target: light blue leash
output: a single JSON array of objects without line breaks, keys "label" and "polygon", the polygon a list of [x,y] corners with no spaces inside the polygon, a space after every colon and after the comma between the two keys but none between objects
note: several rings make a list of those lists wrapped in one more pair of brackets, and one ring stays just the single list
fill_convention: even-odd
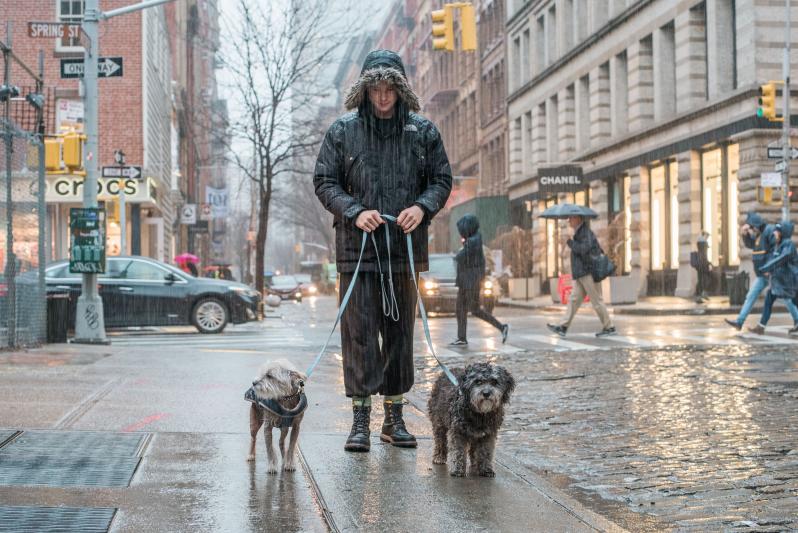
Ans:
[{"label": "light blue leash", "polygon": [[[458,381],[449,368],[438,359],[431,338],[427,316],[416,277],[411,233],[406,233],[406,241],[412,277],[417,294],[417,300],[421,315],[426,341],[433,357],[441,369],[454,386],[458,386]],[[390,258],[390,235],[386,224],[386,246],[388,253],[388,280],[390,296],[386,295],[382,269],[375,238],[372,231],[371,237],[377,256],[380,277],[382,296],[383,313],[395,321],[399,320],[399,310],[394,291]],[[368,237],[368,233],[364,231],[358,261],[353,275],[340,306],[333,326],[322,348],[311,365],[306,372],[307,377],[310,377],[326,351],[330,341],[349,301],[359,272]],[[396,223],[396,217],[389,215],[380,215],[383,219]]]}]

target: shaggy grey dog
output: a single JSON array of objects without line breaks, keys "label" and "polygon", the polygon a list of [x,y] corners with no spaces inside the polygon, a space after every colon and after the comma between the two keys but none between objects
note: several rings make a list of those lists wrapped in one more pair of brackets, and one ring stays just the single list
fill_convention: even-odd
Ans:
[{"label": "shaggy grey dog", "polygon": [[504,407],[509,401],[515,386],[515,380],[505,368],[487,363],[475,363],[463,369],[451,369],[460,384],[456,389],[444,375],[439,376],[433,386],[428,404],[428,410],[433,429],[434,443],[433,464],[446,464],[448,458],[450,462],[449,471],[452,476],[461,477],[466,474],[466,453],[472,472],[484,477],[494,477],[493,462],[497,433],[503,422]]}]

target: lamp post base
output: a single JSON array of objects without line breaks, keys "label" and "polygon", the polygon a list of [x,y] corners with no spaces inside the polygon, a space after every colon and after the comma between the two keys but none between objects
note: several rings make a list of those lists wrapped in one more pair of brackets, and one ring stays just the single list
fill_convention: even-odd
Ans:
[{"label": "lamp post base", "polygon": [[97,295],[88,296],[83,294],[78,298],[76,315],[75,336],[70,342],[84,344],[111,344],[106,336],[105,331],[102,299]]}]

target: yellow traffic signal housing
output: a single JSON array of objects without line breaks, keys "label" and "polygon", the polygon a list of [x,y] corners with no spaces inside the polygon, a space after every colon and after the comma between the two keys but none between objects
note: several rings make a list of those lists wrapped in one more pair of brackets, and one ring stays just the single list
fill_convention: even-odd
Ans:
[{"label": "yellow traffic signal housing", "polygon": [[461,8],[460,12],[461,18],[461,42],[462,50],[467,51],[476,51],[477,47],[477,34],[475,12],[473,4],[468,3],[466,4],[461,4]]},{"label": "yellow traffic signal housing", "polygon": [[64,134],[63,139],[63,158],[64,166],[71,170],[77,170],[82,168],[83,164],[83,142],[86,138],[85,135],[73,132]]},{"label": "yellow traffic signal housing", "polygon": [[45,167],[47,172],[58,172],[62,170],[62,156],[61,152],[62,144],[60,138],[45,138]]},{"label": "yellow traffic signal housing", "polygon": [[119,222],[120,220],[120,201],[117,199],[112,199],[105,202],[107,217],[108,221]]},{"label": "yellow traffic signal housing", "polygon": [[432,22],[433,49],[438,50],[443,50],[454,51],[454,28],[453,23],[454,7],[451,5],[444,5],[443,9],[439,10],[435,10],[431,12]]},{"label": "yellow traffic signal housing", "polygon": [[784,118],[776,113],[776,98],[777,90],[776,85],[783,82],[769,81],[768,83],[764,84],[759,87],[759,92],[757,116],[772,122],[782,122]]}]

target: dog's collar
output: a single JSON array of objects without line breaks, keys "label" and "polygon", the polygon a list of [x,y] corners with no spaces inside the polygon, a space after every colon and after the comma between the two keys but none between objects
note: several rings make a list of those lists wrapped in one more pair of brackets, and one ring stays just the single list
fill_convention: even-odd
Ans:
[{"label": "dog's collar", "polygon": [[[290,427],[293,423],[294,418],[302,414],[307,407],[307,398],[302,388],[295,394],[278,399],[270,399],[266,400],[257,398],[253,386],[245,392],[244,399],[255,404],[264,409],[274,416],[280,419],[280,427]],[[287,409],[278,402],[285,400],[290,399],[299,397],[298,404],[293,408]]]}]

